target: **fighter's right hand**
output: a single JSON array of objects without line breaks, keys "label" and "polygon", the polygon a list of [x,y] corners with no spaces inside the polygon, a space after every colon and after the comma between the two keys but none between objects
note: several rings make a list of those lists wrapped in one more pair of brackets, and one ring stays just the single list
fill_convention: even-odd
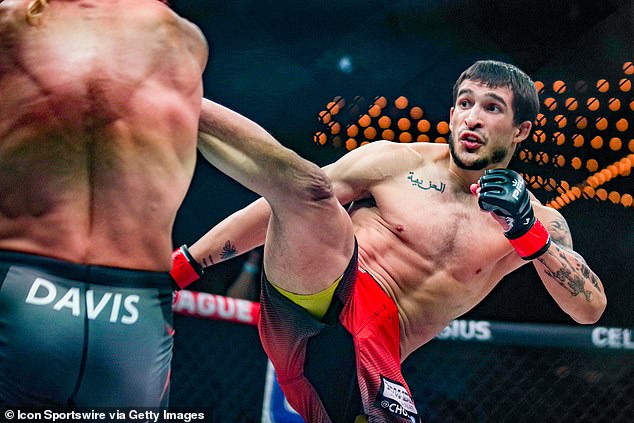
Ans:
[{"label": "fighter's right hand", "polygon": [[172,257],[173,261],[170,275],[177,285],[182,289],[201,278],[204,273],[204,269],[193,257],[190,253],[186,245],[182,245],[172,253]]}]

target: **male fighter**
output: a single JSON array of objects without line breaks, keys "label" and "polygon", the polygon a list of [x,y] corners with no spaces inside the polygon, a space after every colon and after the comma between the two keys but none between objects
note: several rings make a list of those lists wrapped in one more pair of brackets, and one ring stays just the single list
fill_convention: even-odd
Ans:
[{"label": "male fighter", "polygon": [[[454,86],[450,122],[452,136],[449,144],[375,142],[350,152],[322,171],[280,150],[265,156],[268,145],[256,142],[257,128],[237,130],[233,137],[220,136],[212,130],[217,112],[211,116],[204,110],[214,105],[204,103],[201,118],[201,147],[213,164],[264,197],[218,224],[188,249],[185,245],[175,252],[172,275],[182,286],[196,279],[202,268],[227,258],[230,252],[242,253],[264,243],[264,270],[259,328],[263,345],[275,367],[281,387],[293,407],[310,423],[349,422],[364,418],[371,422],[417,422],[417,411],[399,364],[454,320],[479,303],[503,277],[526,263],[533,263],[545,287],[561,309],[579,323],[596,323],[607,304],[601,281],[573,248],[569,228],[560,213],[539,203],[516,172],[506,169],[518,144],[528,137],[538,109],[538,97],[532,80],[516,66],[494,61],[479,61],[463,72]],[[340,205],[353,204],[347,211]]]},{"label": "male fighter", "polygon": [[173,333],[171,319],[172,282],[167,273],[171,266],[171,232],[176,213],[189,186],[194,171],[202,87],[201,75],[207,59],[207,45],[198,28],[175,14],[162,0],[7,0],[0,3],[0,405],[40,407],[157,407],[166,405]]}]

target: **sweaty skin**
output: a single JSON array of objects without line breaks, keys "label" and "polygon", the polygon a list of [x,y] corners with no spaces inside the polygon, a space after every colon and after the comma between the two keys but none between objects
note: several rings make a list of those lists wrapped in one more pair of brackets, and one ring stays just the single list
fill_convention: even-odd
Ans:
[{"label": "sweaty skin", "polygon": [[31,0],[7,0],[0,3],[0,206],[0,249],[50,256],[72,262],[148,270],[164,271],[170,268],[171,232],[176,213],[188,188],[195,166],[198,123],[202,92],[201,74],[207,59],[207,45],[199,30],[158,0],[52,0],[40,7],[36,19],[26,19],[26,12]]}]

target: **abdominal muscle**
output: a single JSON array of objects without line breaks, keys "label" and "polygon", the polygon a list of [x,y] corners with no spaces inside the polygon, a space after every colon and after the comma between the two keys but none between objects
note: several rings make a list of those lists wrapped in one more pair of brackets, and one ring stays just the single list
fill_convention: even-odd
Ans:
[{"label": "abdominal muscle", "polygon": [[[352,216],[359,248],[359,266],[369,272],[386,293],[395,301],[399,314],[401,333],[401,359],[405,360],[409,354],[433,338],[454,319],[465,313],[481,300],[497,284],[497,280],[491,278],[491,269],[482,269],[477,276],[468,269],[469,265],[459,258],[442,260],[412,245],[388,228],[374,209],[366,209]],[[445,240],[429,240],[429,245],[441,245]],[[461,275],[461,281],[455,275]]]}]

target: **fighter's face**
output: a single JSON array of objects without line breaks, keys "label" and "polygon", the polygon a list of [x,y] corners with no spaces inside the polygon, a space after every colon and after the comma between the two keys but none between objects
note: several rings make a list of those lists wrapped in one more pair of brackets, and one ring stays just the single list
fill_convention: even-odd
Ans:
[{"label": "fighter's face", "polygon": [[460,85],[455,105],[450,109],[450,127],[452,133],[449,142],[450,149],[454,162],[462,169],[479,170],[497,165],[511,158],[517,144],[527,137],[532,123],[525,122],[518,126],[514,124],[513,99],[513,94],[510,88],[506,87],[491,88],[486,85],[476,81],[466,80]]}]

